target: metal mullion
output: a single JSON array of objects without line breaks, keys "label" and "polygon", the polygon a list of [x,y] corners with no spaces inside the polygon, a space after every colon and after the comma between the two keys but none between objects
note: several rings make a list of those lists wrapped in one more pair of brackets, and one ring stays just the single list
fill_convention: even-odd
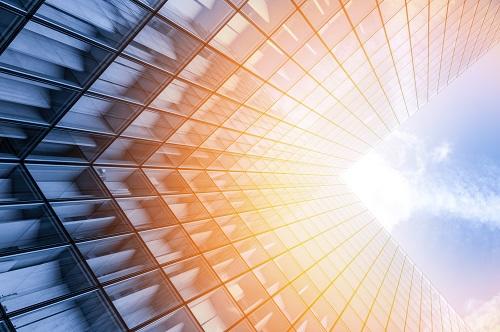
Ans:
[{"label": "metal mullion", "polygon": [[397,244],[396,247],[389,263],[386,267],[384,274],[377,289],[377,291],[372,300],[367,314],[363,321],[362,331],[365,328],[369,318],[371,315],[376,302],[379,295],[390,271],[398,252],[400,252],[399,246]]},{"label": "metal mullion", "polygon": [[[485,22],[488,15],[489,10],[491,6],[492,0],[490,0],[486,13],[484,15],[481,25],[476,37],[473,49],[469,57],[468,61],[463,70],[462,73],[467,69],[478,59],[479,59],[483,46],[487,39],[491,30],[492,26],[491,24],[493,23],[500,7],[498,4],[492,19],[491,23],[490,23],[486,33],[482,35],[481,36],[481,31],[483,31],[483,27]],[[476,46],[479,39],[483,39],[480,42],[480,46],[476,55],[477,56],[473,56],[476,50]]]},{"label": "metal mullion", "polygon": [[[462,7],[460,15],[460,18],[458,22],[458,26],[454,44],[453,45],[453,50],[450,59],[450,64],[446,81],[449,82],[450,74],[451,74],[451,70],[453,66],[453,60],[454,60],[457,47],[457,45],[462,27],[462,21],[464,14],[467,1],[468,0],[464,0],[464,1],[461,7]],[[439,91],[439,87],[437,87],[437,92]]]},{"label": "metal mullion", "polygon": [[[348,300],[343,309],[338,315],[337,319],[334,322],[332,328],[334,328],[337,323],[341,318],[345,311],[350,305],[355,296],[358,294],[359,290],[363,285],[364,281],[368,278],[369,274],[372,270],[372,269],[378,261],[390,241],[391,236],[382,231],[383,229],[381,225],[378,231],[370,241],[369,240],[364,248],[365,250],[371,241],[375,239],[380,234],[385,234],[386,238],[383,244],[379,250],[377,256],[373,259],[365,273],[360,281]],[[354,257],[358,258],[359,256]]]},{"label": "metal mullion", "polygon": [[8,5],[4,3],[0,3],[0,8],[4,7],[3,8],[14,13],[22,16],[21,21],[17,22],[15,28],[12,29],[8,37],[3,39],[0,43],[0,56],[6,50],[12,41],[16,38],[19,33],[34,15],[38,9],[42,4],[44,0],[38,0],[25,12],[15,7]]},{"label": "metal mullion", "polygon": [[[366,50],[353,23],[351,18],[348,13],[343,2],[339,1],[340,6],[342,11],[344,15],[348,21],[351,28],[351,32],[354,33],[355,37],[359,44],[359,48],[363,53],[371,69],[371,71],[375,77],[379,85],[380,89],[383,93],[395,119],[398,125],[402,124],[401,123],[385,90],[383,86],[379,76],[376,71]],[[409,21],[407,18],[407,25],[409,30]],[[374,113],[378,114],[378,113],[373,106]],[[411,49],[411,40],[410,42],[410,51]],[[382,120],[385,125],[385,120],[384,122],[382,118]],[[365,98],[368,100],[368,97]],[[418,106],[418,99],[417,104]]]},{"label": "metal mullion", "polygon": [[[491,6],[492,0],[490,0],[486,9],[486,11],[483,16],[481,22],[479,29],[479,31],[475,32],[476,36],[475,40],[474,38],[474,43],[466,64],[464,70],[461,70],[463,62],[462,63],[463,57],[462,58],[460,66],[459,65],[458,76],[469,66],[471,58],[476,48],[477,43],[480,38],[482,29],[483,29],[484,23],[485,20]],[[472,30],[472,26],[474,26],[474,22],[471,27],[471,31]],[[476,24],[476,31],[477,29],[477,21]],[[463,55],[464,57],[465,55],[465,51]]]},{"label": "metal mullion", "polygon": [[[381,9],[380,10],[380,5],[378,0],[376,0],[376,6],[382,27],[383,33],[384,31],[385,40],[391,56],[391,59],[396,76],[401,93],[401,95],[405,108],[407,114],[409,117],[410,113],[409,115],[408,105],[406,101],[406,97],[404,93],[399,74],[398,69],[396,66],[393,49],[392,50],[392,46],[390,43],[385,24]],[[389,17],[388,21],[393,18],[395,14],[390,18]]]},{"label": "metal mullion", "polygon": [[[459,65],[456,72],[457,77],[459,73],[460,69],[467,46],[469,39],[471,31],[473,27],[476,16],[477,10],[480,0],[477,0],[477,2],[475,6],[473,16],[470,25],[467,29],[467,37],[464,45],[462,48]],[[451,68],[447,80],[449,82],[450,80]],[[465,5],[464,3],[464,7],[465,9]],[[466,24],[468,23],[467,21]]]},{"label": "metal mullion", "polygon": [[[484,47],[489,43],[493,43],[494,33],[496,31],[494,28],[494,24],[498,14],[500,8],[500,4],[497,4],[497,8],[493,17],[493,18],[489,24],[488,32],[487,32],[486,36],[482,42],[479,51],[476,56],[475,60],[473,60],[473,63],[479,59],[483,54]],[[493,30],[493,36],[491,36],[492,39],[489,39],[490,35]]]}]

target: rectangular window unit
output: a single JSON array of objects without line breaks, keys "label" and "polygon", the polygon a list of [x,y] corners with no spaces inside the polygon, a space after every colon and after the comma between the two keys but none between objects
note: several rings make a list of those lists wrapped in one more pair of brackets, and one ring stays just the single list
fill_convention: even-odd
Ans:
[{"label": "rectangular window unit", "polygon": [[10,44],[0,57],[0,65],[18,71],[63,83],[79,86],[83,86],[109,54],[108,52],[97,47],[51,29],[45,26],[30,21],[25,25],[23,29]]},{"label": "rectangular window unit", "polygon": [[48,200],[71,199],[87,199],[104,197],[105,193],[103,191],[99,180],[90,167],[41,165],[30,164],[26,166],[45,196]]},{"label": "rectangular window unit", "polygon": [[114,0],[110,1],[88,0],[74,0],[70,2],[54,0],[46,0],[36,12],[36,16],[47,20],[64,28],[112,47],[116,48],[120,46],[122,42],[146,16],[147,12],[139,6],[128,0]]},{"label": "rectangular window unit", "polygon": [[170,113],[148,109],[142,111],[140,115],[128,126],[122,134],[124,136],[128,136],[141,139],[145,139],[159,141],[164,141],[178,129],[178,128],[187,118]]},{"label": "rectangular window unit", "polygon": [[[23,16],[13,13],[2,8],[0,8],[0,47],[6,41],[8,41],[8,39],[12,33],[16,28],[21,21]],[[17,1],[11,0],[12,4],[13,4]]]},{"label": "rectangular window unit", "polygon": [[39,200],[39,196],[33,187],[31,181],[25,173],[22,167],[18,164],[14,164],[0,163],[0,203],[18,203]]},{"label": "rectangular window unit", "polygon": [[37,0],[0,0],[0,2],[5,3],[8,5],[13,6],[23,11],[27,11],[31,9],[34,4],[35,4]]},{"label": "rectangular window unit", "polygon": [[139,106],[129,103],[125,103],[114,100],[101,97],[89,96],[85,95],[80,98],[64,116],[58,123],[58,127],[63,127],[73,129],[79,129],[97,132],[107,134],[118,134],[121,129],[136,115],[139,110]]},{"label": "rectangular window unit", "polygon": [[201,42],[190,36],[186,33],[173,27],[169,24],[158,17],[153,17],[148,23],[130,43],[125,49],[124,52],[141,60],[147,63],[158,67],[171,73],[176,74],[180,68],[184,65],[201,46]]},{"label": "rectangular window unit", "polygon": [[176,225],[174,226],[166,227],[142,232],[139,234],[159,264],[165,264],[190,257],[198,253],[198,251],[195,246],[191,243],[190,239],[181,226]]},{"label": "rectangular window unit", "polygon": [[[184,307],[182,307],[162,318],[152,323],[139,331],[144,332],[167,331],[173,331],[180,326],[186,331],[200,332],[202,331],[195,322],[194,318],[190,314],[188,310]],[[0,329],[1,332],[3,331]]]},{"label": "rectangular window unit", "polygon": [[114,284],[105,288],[106,292],[128,326],[132,328],[167,311],[180,303],[171,286],[166,281],[160,271],[156,270],[145,274]]},{"label": "rectangular window unit", "polygon": [[95,167],[96,171],[99,176],[113,196],[117,197],[130,196],[145,196],[152,195],[155,193],[147,178],[139,168],[126,168],[104,167]]},{"label": "rectangular window unit", "polygon": [[183,116],[190,116],[209,95],[208,91],[182,81],[175,79],[167,85],[152,102],[149,106],[157,109],[171,113],[177,114]]},{"label": "rectangular window unit", "polygon": [[92,91],[121,99],[128,100],[142,104],[146,103],[151,96],[155,94],[159,87],[165,84],[170,80],[171,76],[163,72],[124,58],[118,57],[107,68],[93,84],[90,89]]},{"label": "rectangular window unit", "polygon": [[192,147],[187,146],[172,144],[163,144],[145,163],[146,166],[169,167],[177,167],[182,164],[185,159],[196,150]]},{"label": "rectangular window unit", "polygon": [[174,169],[144,169],[144,172],[155,188],[160,194],[177,194],[190,193],[191,191],[189,186],[178,171]]},{"label": "rectangular window unit", "polygon": [[48,249],[22,254],[0,258],[0,265],[2,269],[0,273],[0,296],[2,299],[2,305],[7,312],[11,312],[20,309],[78,291],[82,290],[92,285],[91,281],[73,253],[68,247],[60,247],[58,248]]},{"label": "rectangular window unit", "polygon": [[13,324],[17,331],[23,332],[36,331],[73,331],[77,332],[92,331],[100,332],[115,331],[122,331],[123,329],[118,322],[108,305],[99,292],[95,291],[70,298],[42,308],[11,318]]},{"label": "rectangular window unit", "polygon": [[225,1],[203,2],[195,0],[170,0],[160,9],[159,13],[205,41],[208,40],[217,29],[228,20],[229,16],[234,12],[230,6]]},{"label": "rectangular window unit", "polygon": [[79,131],[54,128],[44,138],[33,150],[31,154],[27,158],[27,160],[52,161],[79,162],[92,162],[97,156],[110,142],[112,137],[108,136]]},{"label": "rectangular window unit", "polygon": [[113,141],[114,142],[109,146],[108,146],[97,160],[97,163],[125,165],[142,165],[155,150],[159,148],[160,143],[143,140],[125,138],[121,137]]},{"label": "rectangular window unit", "polygon": [[20,158],[32,142],[36,140],[45,128],[26,124],[1,121],[0,119],[0,158]]},{"label": "rectangular window unit", "polygon": [[211,90],[215,90],[237,67],[237,65],[227,59],[219,53],[207,47],[205,47],[187,64],[179,75],[183,78]]},{"label": "rectangular window unit", "polygon": [[202,256],[197,256],[169,265],[163,268],[169,279],[178,291],[184,300],[188,301],[192,298],[200,295],[219,285],[220,281],[216,277],[212,270],[202,258]]},{"label": "rectangular window unit", "polygon": [[50,124],[53,120],[64,108],[71,99],[75,96],[76,92],[66,89],[13,76],[0,73],[0,118],[21,121],[31,122],[41,124]]},{"label": "rectangular window unit", "polygon": [[22,204],[18,205],[8,205],[0,206],[0,255],[20,250],[33,249],[38,247],[56,244],[65,242],[63,238],[54,224],[54,221],[47,209],[43,204]]},{"label": "rectangular window unit", "polygon": [[135,229],[140,230],[155,228],[171,225],[177,222],[175,218],[162,200],[158,197],[143,197],[139,198],[122,198],[117,200],[121,208]]},{"label": "rectangular window unit", "polygon": [[151,268],[153,264],[149,257],[140,244],[135,235],[123,235],[80,243],[77,246],[79,250],[87,262],[97,279],[102,283],[134,273],[137,273],[146,269]]},{"label": "rectangular window unit", "polygon": [[73,239],[78,241],[81,240],[114,235],[131,231],[126,219],[122,214],[119,207],[113,201],[109,200],[94,200],[66,202],[53,202],[51,205],[59,219]]}]

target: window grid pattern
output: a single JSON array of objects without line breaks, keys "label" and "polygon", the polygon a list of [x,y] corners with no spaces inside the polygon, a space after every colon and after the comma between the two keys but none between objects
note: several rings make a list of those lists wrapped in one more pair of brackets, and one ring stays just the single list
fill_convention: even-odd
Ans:
[{"label": "window grid pattern", "polygon": [[0,0],[1,24],[0,73],[0,331],[27,330],[255,331],[470,331],[466,325],[381,226],[339,179],[337,175],[449,84],[492,47],[500,38],[500,3],[493,0],[440,1],[436,0],[337,1],[309,0],[109,0]]}]

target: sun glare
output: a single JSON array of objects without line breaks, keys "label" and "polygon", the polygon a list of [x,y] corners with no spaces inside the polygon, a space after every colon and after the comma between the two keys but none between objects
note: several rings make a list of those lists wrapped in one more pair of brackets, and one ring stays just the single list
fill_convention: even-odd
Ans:
[{"label": "sun glare", "polygon": [[342,174],[341,178],[359,198],[378,220],[388,231],[392,230],[395,225],[409,217],[411,211],[412,199],[411,200],[412,192],[410,183],[401,172],[392,167],[377,153],[373,151],[354,164],[352,167]]}]

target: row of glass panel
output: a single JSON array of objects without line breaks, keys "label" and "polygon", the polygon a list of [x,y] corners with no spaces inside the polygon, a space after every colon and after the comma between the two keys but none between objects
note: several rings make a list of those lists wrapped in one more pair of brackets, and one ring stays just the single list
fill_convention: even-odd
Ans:
[{"label": "row of glass panel", "polygon": [[[1,265],[7,269],[2,272],[2,292],[3,304],[8,312],[14,311],[29,305],[88,288],[92,283],[90,279],[84,277],[84,273],[71,249],[64,247],[60,247],[6,257],[1,260]],[[123,316],[129,326],[134,326],[147,319],[155,316],[158,311],[166,310],[178,303],[169,285],[159,281],[162,276],[152,272],[106,287],[108,294],[119,311]],[[77,245],[79,249],[100,282],[105,282],[112,278],[144,268],[144,257],[135,256],[136,251],[131,244],[132,239],[129,235],[110,239],[88,242]],[[185,300],[189,299],[192,295],[214,287],[218,283],[212,278],[208,278],[207,274],[210,269],[200,259],[196,258],[168,266],[165,270]],[[153,245],[157,248],[166,248],[166,244],[173,245],[171,233],[164,242]],[[258,247],[256,242],[247,244],[248,252],[253,252]],[[198,279],[189,281],[181,275],[187,273],[192,277],[198,275]],[[162,233],[154,230],[154,238],[162,237]],[[165,295],[172,299],[173,303],[165,303]],[[161,304],[156,299],[156,294],[160,294]],[[23,275],[24,279],[15,278],[16,274]],[[181,240],[182,247],[186,245],[186,240]],[[167,258],[164,253],[158,260]],[[213,266],[219,266],[214,260]],[[218,253],[215,257],[222,257]],[[201,269],[206,272],[200,274]],[[138,308],[141,308],[139,316]],[[184,285],[185,280],[189,283]]]}]

